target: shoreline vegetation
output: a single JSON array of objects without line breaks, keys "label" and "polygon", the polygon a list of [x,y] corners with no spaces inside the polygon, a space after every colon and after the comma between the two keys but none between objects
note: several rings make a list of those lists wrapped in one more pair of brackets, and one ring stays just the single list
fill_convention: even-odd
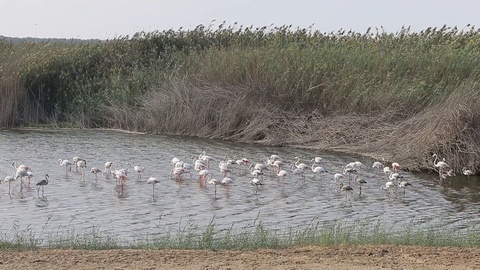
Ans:
[{"label": "shoreline vegetation", "polygon": [[361,155],[400,163],[405,171],[433,171],[432,154],[445,158],[458,174],[465,167],[475,172],[479,170],[480,93],[479,88],[480,33],[472,25],[461,29],[447,27],[426,29],[418,33],[404,27],[395,33],[387,33],[381,29],[369,29],[365,34],[342,30],[324,33],[310,29],[294,29],[290,26],[256,28],[221,24],[216,30],[200,25],[194,30],[174,30],[147,32],[100,42],[0,41],[0,127],[103,128],[172,135],[182,135],[281,146],[304,147],[319,150]]},{"label": "shoreline vegetation", "polygon": [[52,228],[48,224],[48,219],[40,231],[36,231],[29,226],[22,228],[14,223],[12,229],[0,228],[0,250],[69,249],[90,250],[131,249],[218,250],[246,250],[269,249],[286,249],[305,246],[380,245],[440,247],[463,247],[480,248],[480,237],[477,224],[463,224],[464,229],[459,230],[449,225],[418,220],[414,220],[405,225],[394,225],[374,219],[360,219],[350,224],[338,220],[325,222],[315,219],[308,223],[298,227],[292,227],[281,229],[270,228],[257,218],[250,226],[242,228],[236,228],[233,224],[227,228],[217,228],[214,216],[204,228],[190,222],[183,224],[179,222],[178,227],[172,226],[168,228],[158,225],[146,235],[136,235],[129,239],[124,239],[110,232],[108,228],[92,227],[83,231],[78,231],[69,226],[60,226]]}]

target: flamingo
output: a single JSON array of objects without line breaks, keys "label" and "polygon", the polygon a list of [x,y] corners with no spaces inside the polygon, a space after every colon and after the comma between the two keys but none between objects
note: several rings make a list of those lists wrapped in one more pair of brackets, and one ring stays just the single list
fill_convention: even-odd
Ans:
[{"label": "flamingo", "polygon": [[207,178],[210,174],[210,172],[208,170],[204,169],[199,171],[199,177],[200,185],[204,186],[207,180]]},{"label": "flamingo", "polygon": [[403,176],[399,175],[401,174],[395,173],[392,171],[389,176],[389,180],[393,181],[395,181],[393,180],[398,181],[399,178],[403,178]]},{"label": "flamingo", "polygon": [[381,186],[381,189],[384,190],[390,189],[395,187],[394,183],[391,181],[389,181],[384,184],[386,185]]},{"label": "flamingo", "polygon": [[291,169],[291,173],[295,175],[300,175],[301,178],[304,182],[305,178],[305,173],[304,169],[298,168],[293,164],[290,164]]},{"label": "flamingo", "polygon": [[3,183],[4,183],[8,182],[9,186],[9,194],[11,197],[11,182],[17,179],[15,176],[15,174],[11,175],[13,176],[6,176],[3,181]]},{"label": "flamingo", "polygon": [[128,170],[124,169],[120,169],[118,170],[114,170],[113,172],[113,176],[116,180],[116,184],[121,186],[121,191],[123,194],[124,187],[126,182],[128,178]]},{"label": "flamingo", "polygon": [[243,159],[239,159],[235,161],[236,164],[240,166],[246,166],[248,167],[251,162],[251,161],[245,158],[241,158]]},{"label": "flamingo", "polygon": [[254,177],[251,181],[251,184],[255,186],[256,188],[255,194],[257,194],[258,190],[258,187],[262,185],[264,185],[261,180],[255,177],[255,179]]},{"label": "flamingo", "polygon": [[140,179],[141,179],[141,174],[144,172],[145,168],[146,167],[140,166],[134,166],[134,171],[137,172],[137,180]]},{"label": "flamingo", "polygon": [[78,172],[78,168],[77,165],[78,161],[83,160],[83,158],[76,156],[72,158],[72,162],[74,166],[75,164],[76,172]]},{"label": "flamingo", "polygon": [[159,180],[158,179],[154,177],[149,177],[151,178],[147,179],[147,184],[152,184],[152,196],[154,197],[155,184],[159,183],[161,181]]},{"label": "flamingo", "polygon": [[229,167],[228,163],[227,163],[223,161],[222,160],[219,164],[220,171],[222,172],[224,177],[226,177],[228,173],[231,173],[232,171],[233,170]]},{"label": "flamingo", "polygon": [[380,171],[384,168],[384,164],[381,162],[377,161],[373,163],[372,168],[373,169],[377,169],[377,176],[380,176]]},{"label": "flamingo", "polygon": [[277,176],[283,178],[287,176],[288,174],[289,173],[285,170],[280,170],[277,174]]},{"label": "flamingo", "polygon": [[194,168],[196,171],[200,171],[206,169],[207,167],[206,161],[201,159],[196,159],[194,162]]},{"label": "flamingo", "polygon": [[215,193],[214,192],[215,196],[214,194],[215,201],[217,197],[216,198],[217,190],[217,185],[220,184],[220,180],[216,179],[217,178],[212,178],[212,177],[211,173],[209,176],[208,174],[208,178],[207,183],[214,185]]},{"label": "flamingo", "polygon": [[456,175],[453,170],[454,169],[451,169],[447,172],[443,172],[440,174],[440,178],[444,180],[450,179],[455,176],[456,176]]},{"label": "flamingo", "polygon": [[412,186],[409,182],[405,181],[402,181],[398,183],[398,186],[402,188],[403,188],[404,192],[404,196],[405,194],[405,190],[407,186]]},{"label": "flamingo", "polygon": [[343,174],[339,173],[335,173],[334,175],[334,179],[333,183],[336,185],[340,180],[341,179],[345,177]]},{"label": "flamingo", "polygon": [[49,176],[47,173],[45,176],[45,179],[43,179],[36,184],[38,186],[37,193],[38,197],[39,195],[40,186],[42,189],[42,196],[44,196],[44,186],[46,186],[48,184],[49,180]]},{"label": "flamingo", "polygon": [[433,162],[434,167],[438,169],[440,175],[450,166],[445,162],[445,158],[443,158],[443,161],[439,161],[436,163],[434,162],[436,162],[438,158],[437,154],[434,154],[431,156],[435,158]]},{"label": "flamingo", "polygon": [[171,164],[174,165],[180,161],[182,161],[178,158],[173,156],[171,156]]},{"label": "flamingo", "polygon": [[93,167],[90,169],[90,173],[96,174],[95,175],[95,177],[98,182],[98,176],[97,174],[102,172],[99,168],[95,167]]},{"label": "flamingo", "polygon": [[172,171],[172,176],[174,175],[176,180],[179,182],[182,180],[182,175],[187,173],[190,174],[190,171],[187,169],[183,167],[175,167]]},{"label": "flamingo", "polygon": [[367,184],[367,181],[363,179],[359,179],[356,175],[355,177],[355,181],[359,184],[359,191],[360,189],[359,195],[361,195],[362,186],[363,184]]},{"label": "flamingo", "polygon": [[17,170],[21,170],[32,171],[32,170],[29,166],[22,164],[18,166],[17,167],[17,162],[15,161],[13,162],[12,163],[12,167],[13,165],[16,169]]},{"label": "flamingo", "polygon": [[345,191],[346,197],[346,199],[348,199],[347,196],[349,191],[353,196],[353,188],[349,185],[345,185],[342,183],[340,183],[339,188],[340,191]]},{"label": "flamingo", "polygon": [[209,168],[210,167],[210,163],[213,159],[214,161],[213,157],[206,155],[206,153],[204,150],[202,155],[200,155],[200,159],[204,160],[206,163],[206,168]]},{"label": "flamingo", "polygon": [[73,164],[74,163],[67,159],[64,160],[60,159],[59,158],[58,162],[60,166],[65,166],[66,172],[67,174],[69,170],[70,171],[71,171],[71,167]]},{"label": "flamingo", "polygon": [[260,170],[259,169],[255,169],[255,167],[252,163],[250,166],[250,171],[251,175],[255,177],[256,179],[259,175],[263,180],[263,177],[264,173]]},{"label": "flamingo", "polygon": [[347,172],[349,177],[349,181],[350,183],[353,177],[352,174],[357,174],[357,170],[355,169],[355,165],[353,168],[349,167],[344,167],[343,174],[347,174]]},{"label": "flamingo", "polygon": [[227,186],[233,183],[233,179],[229,177],[224,177],[221,182],[221,184]]},{"label": "flamingo", "polygon": [[303,163],[300,162],[300,158],[298,157],[294,157],[294,158],[296,161],[294,165],[295,165],[295,167],[304,171],[306,170],[304,169],[308,169],[310,168],[307,164]]},{"label": "flamingo", "polygon": [[474,175],[473,171],[468,169],[465,167],[463,167],[462,172],[466,177],[467,175],[467,178],[472,175]]},{"label": "flamingo", "polygon": [[279,160],[275,160],[272,164],[273,165],[271,165],[273,169],[273,173],[278,173],[281,169],[281,168],[283,165],[283,161]]},{"label": "flamingo", "polygon": [[80,159],[82,160],[78,160],[76,164],[77,168],[80,168],[81,176],[80,180],[83,181],[85,180],[85,169],[87,165],[87,164],[86,160]]},{"label": "flamingo", "polygon": [[323,173],[328,173],[328,172],[324,167],[320,166],[315,166],[316,163],[312,163],[311,169],[313,173],[321,175]]},{"label": "flamingo", "polygon": [[15,177],[17,180],[20,176],[21,180],[21,190],[23,190],[23,188],[24,178],[28,178],[29,176],[28,171],[24,168],[26,167],[18,167],[18,168],[15,173]]},{"label": "flamingo", "polygon": [[108,175],[110,175],[113,169],[114,163],[113,161],[108,161],[104,164],[105,172]]},{"label": "flamingo", "polygon": [[400,166],[399,163],[395,162],[391,164],[392,168],[392,170],[395,174],[397,172]]},{"label": "flamingo", "polygon": [[315,157],[310,161],[316,164],[318,164],[324,162],[323,158],[321,157],[317,157],[319,156]]}]

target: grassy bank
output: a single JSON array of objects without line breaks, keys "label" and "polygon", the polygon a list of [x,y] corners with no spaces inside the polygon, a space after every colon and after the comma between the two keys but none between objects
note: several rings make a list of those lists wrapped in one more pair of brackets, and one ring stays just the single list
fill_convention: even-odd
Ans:
[{"label": "grassy bank", "polygon": [[139,249],[185,249],[238,250],[269,248],[286,248],[310,245],[320,245],[324,246],[341,245],[389,244],[394,245],[480,247],[480,237],[478,233],[478,226],[470,223],[469,229],[460,231],[445,224],[418,224],[413,222],[405,226],[392,226],[379,221],[365,219],[351,224],[347,224],[340,221],[322,222],[315,220],[308,224],[294,228],[279,229],[269,228],[260,221],[255,221],[249,228],[236,228],[232,226],[226,229],[217,228],[213,218],[209,225],[204,228],[189,223],[178,228],[165,228],[159,227],[148,235],[138,235],[128,241],[106,231],[102,231],[97,227],[78,232],[68,227],[61,227],[51,230],[47,226],[40,232],[35,232],[29,227],[23,229],[16,227],[10,234],[2,230],[0,237],[0,249],[7,250],[18,250],[44,248],[77,249],[99,250],[124,248]]},{"label": "grassy bank", "polygon": [[474,27],[461,30],[448,28],[428,29],[416,34],[404,28],[393,34],[378,30],[359,33],[341,31],[328,33],[304,29],[293,29],[287,26],[258,28],[220,25],[216,30],[200,26],[190,32],[184,30],[143,33],[108,41],[87,43],[64,42],[12,43],[0,41],[0,92],[0,127],[43,125],[58,127],[116,128],[165,134],[179,134],[218,139],[303,147],[359,154],[399,162],[403,168],[415,171],[432,169],[431,154],[436,153],[445,158],[458,173],[464,166],[477,171],[480,163],[477,153],[480,149],[478,137],[480,118],[479,85],[480,36]]}]

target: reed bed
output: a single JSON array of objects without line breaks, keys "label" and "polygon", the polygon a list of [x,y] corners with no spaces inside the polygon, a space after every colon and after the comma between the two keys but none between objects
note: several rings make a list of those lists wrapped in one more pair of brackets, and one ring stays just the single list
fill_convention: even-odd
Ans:
[{"label": "reed bed", "polygon": [[216,227],[214,217],[204,229],[188,221],[184,226],[180,221],[178,228],[172,228],[158,227],[147,235],[139,235],[129,239],[123,239],[107,230],[103,230],[99,227],[93,227],[80,232],[68,226],[51,229],[46,224],[41,232],[35,232],[28,226],[22,230],[17,224],[9,234],[2,228],[0,236],[0,249],[9,250],[17,250],[47,248],[100,250],[125,248],[140,249],[179,249],[238,250],[270,248],[286,248],[310,245],[321,245],[325,246],[340,245],[388,244],[399,245],[480,247],[479,227],[475,224],[467,224],[468,229],[458,230],[447,224],[413,222],[402,226],[391,225],[381,221],[370,219],[358,220],[350,224],[340,221],[323,222],[316,219],[307,224],[293,228],[278,229],[265,226],[260,220],[255,220],[249,227],[239,228],[232,226],[221,229]]},{"label": "reed bed", "polygon": [[115,128],[165,134],[178,134],[217,139],[303,147],[359,154],[401,163],[403,168],[413,171],[432,170],[431,156],[434,152],[447,160],[455,171],[460,172],[464,166],[476,171],[480,170],[478,133],[479,113],[479,82],[480,36],[477,29],[469,26],[463,29],[445,27],[429,28],[417,33],[403,27],[396,33],[387,33],[380,29],[370,29],[365,33],[342,31],[324,33],[310,29],[293,29],[289,26],[255,28],[222,24],[216,30],[201,25],[193,30],[141,32],[134,35],[101,42],[16,42],[0,41],[0,95],[0,127],[43,125],[56,127]]}]

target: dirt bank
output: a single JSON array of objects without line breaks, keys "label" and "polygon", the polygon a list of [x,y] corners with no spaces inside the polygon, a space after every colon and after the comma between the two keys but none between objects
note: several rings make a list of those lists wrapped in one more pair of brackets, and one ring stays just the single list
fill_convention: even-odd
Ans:
[{"label": "dirt bank", "polygon": [[326,247],[314,246],[277,250],[235,251],[197,251],[175,250],[109,250],[95,251],[73,250],[2,251],[0,269],[229,269],[233,270],[240,269],[450,269],[480,269],[480,248],[435,247],[402,246],[380,245],[367,245],[363,246],[338,246]]}]

